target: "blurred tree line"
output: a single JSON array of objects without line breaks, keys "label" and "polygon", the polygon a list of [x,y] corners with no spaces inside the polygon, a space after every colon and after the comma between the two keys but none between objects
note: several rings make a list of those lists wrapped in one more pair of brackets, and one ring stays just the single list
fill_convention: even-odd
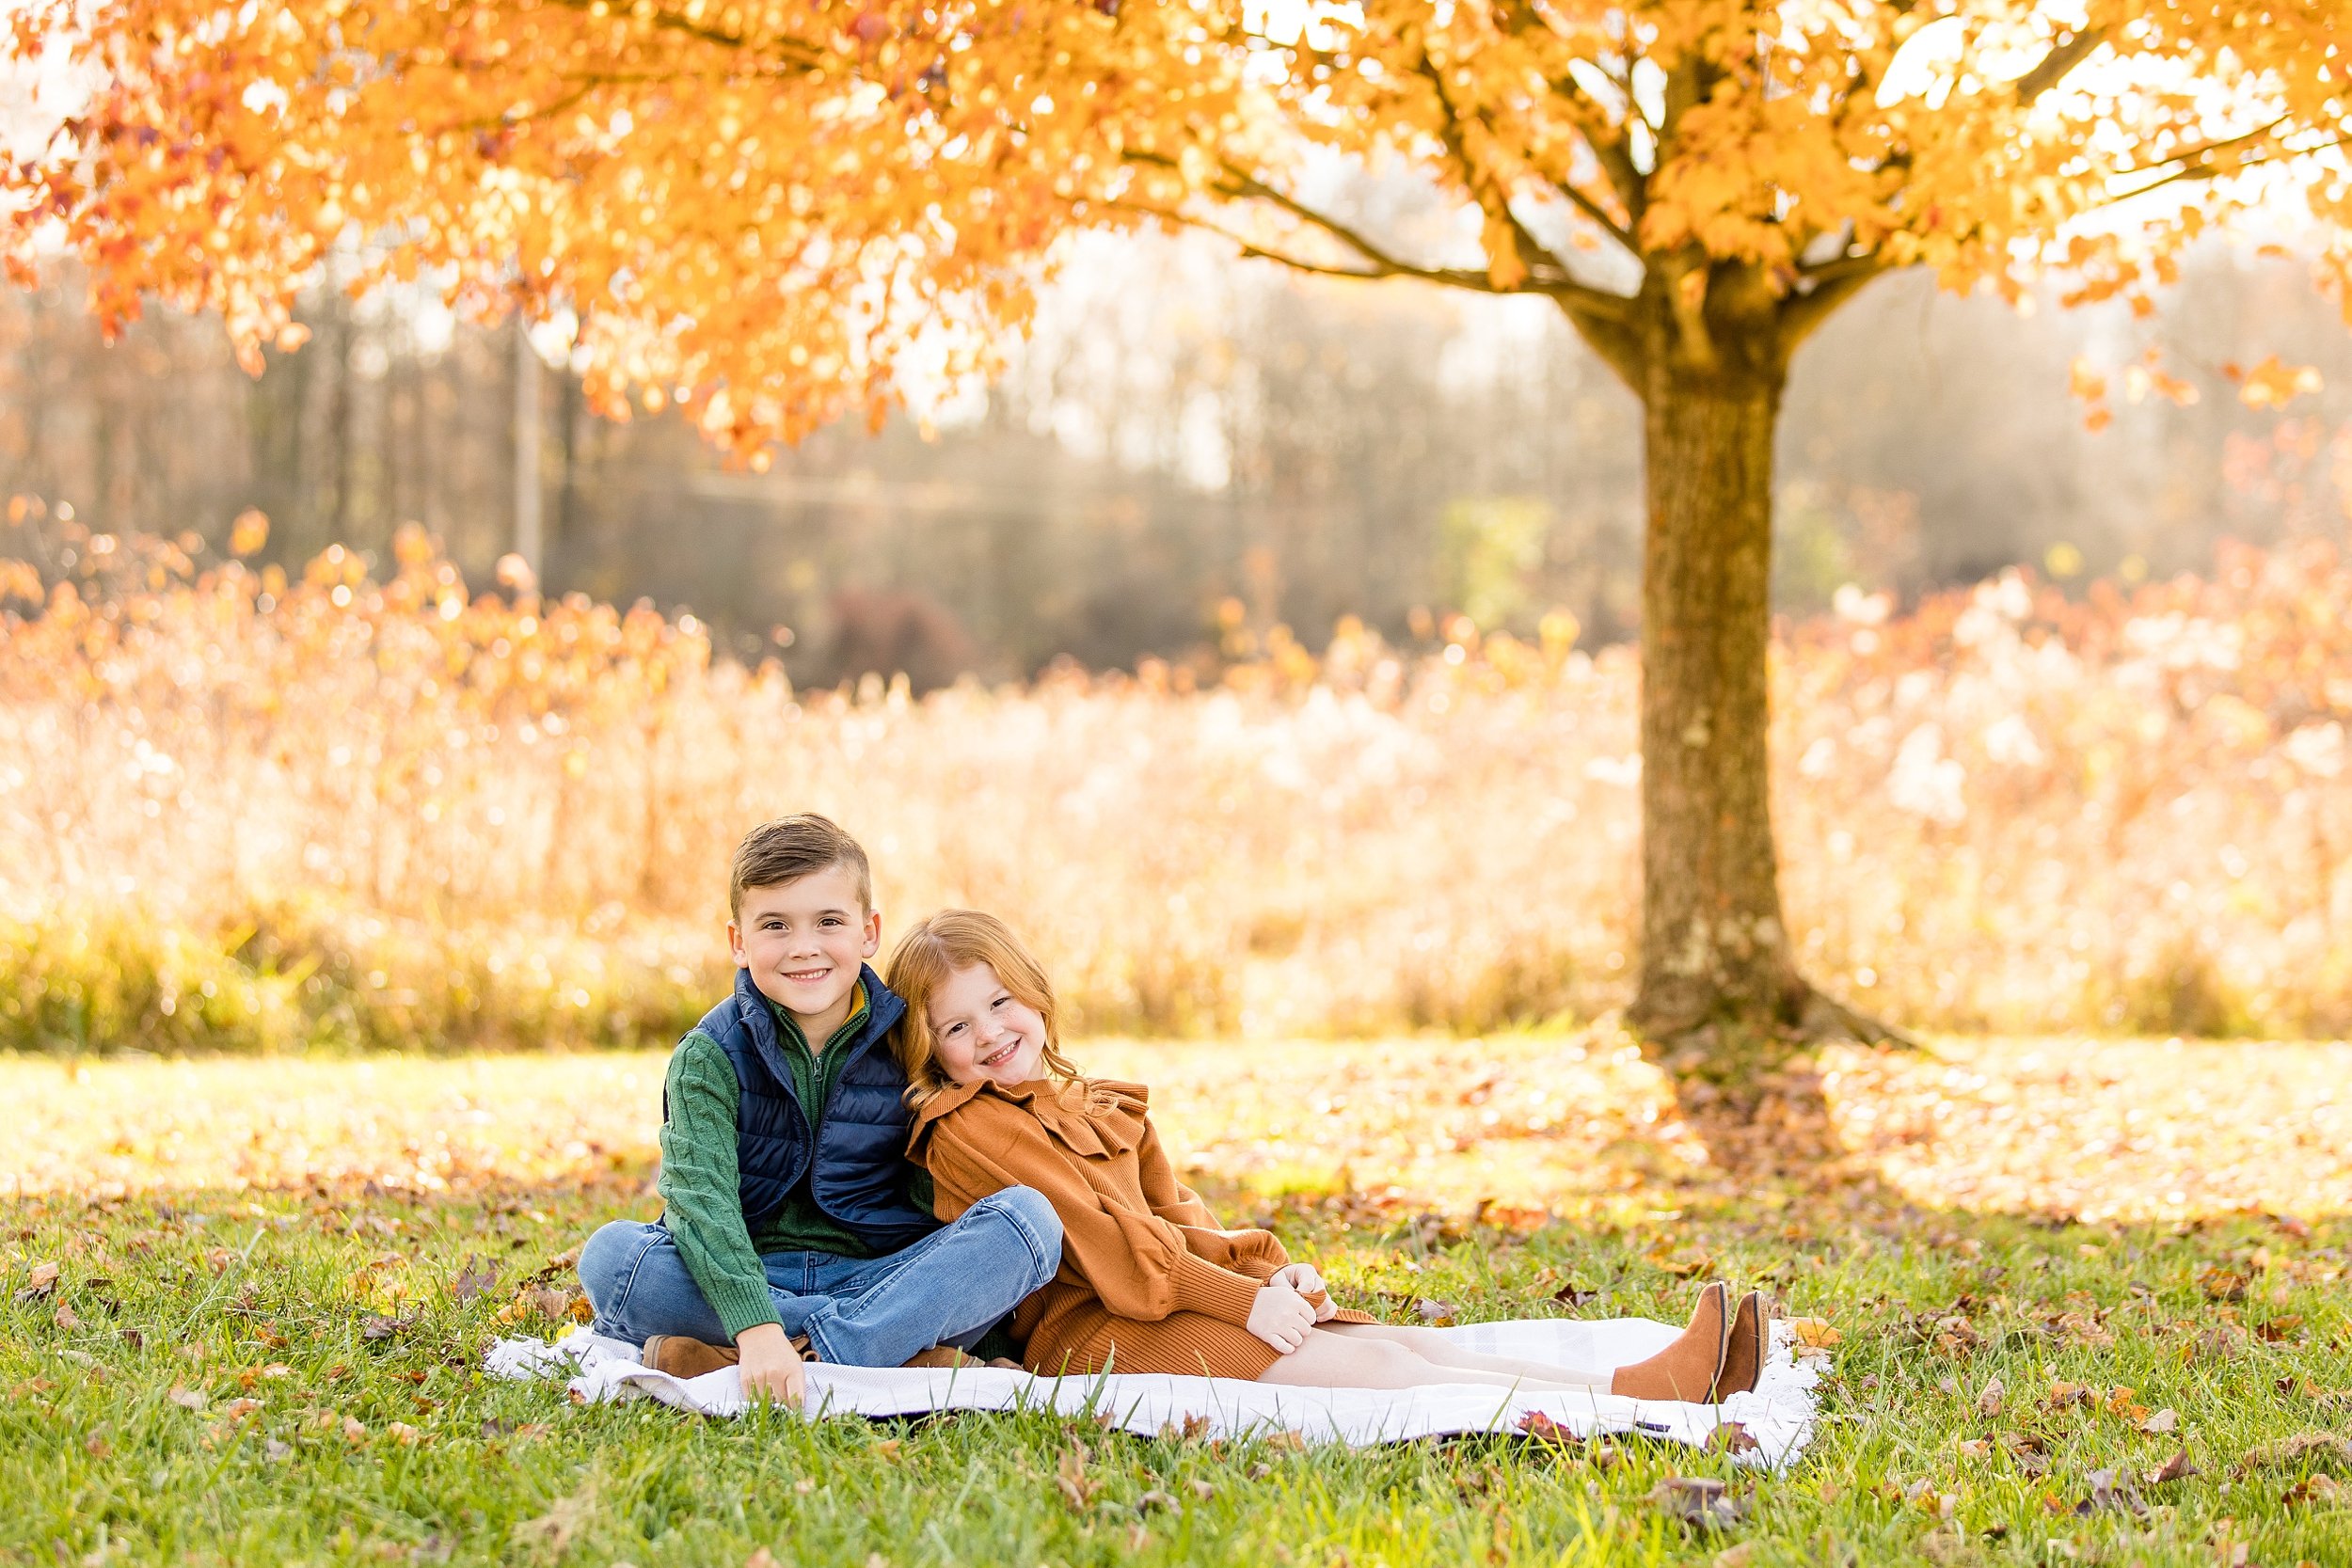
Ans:
[{"label": "blurred tree line", "polygon": [[[1523,627],[1554,608],[1576,615],[1589,643],[1628,637],[1640,597],[1639,411],[1546,303],[1324,282],[1229,261],[1200,240],[1096,237],[1080,243],[1009,372],[986,392],[927,388],[879,433],[835,427],[757,473],[729,471],[678,420],[651,412],[625,425],[589,416],[556,340],[521,354],[512,329],[454,323],[426,296],[354,299],[325,278],[303,312],[311,341],[248,379],[231,361],[217,323],[158,311],[103,345],[69,283],[0,296],[0,489],[106,529],[198,533],[217,547],[246,507],[272,520],[262,559],[295,564],[335,542],[380,552],[400,522],[422,521],[478,583],[515,542],[518,407],[536,407],[547,589],[691,608],[747,660],[774,656],[804,685],[903,669],[920,685],[1029,673],[1060,655],[1096,668],[1231,648],[1285,624],[1311,646],[1349,613],[1401,640],[1428,636],[1434,612]],[[2214,251],[2196,260],[2153,323],[2115,309],[2021,316],[1993,301],[1939,295],[1924,276],[1885,278],[1838,316],[1799,359],[1782,440],[1775,596],[1792,613],[1820,610],[1845,582],[1907,595],[2025,562],[2060,578],[2162,573],[2203,562],[2215,538],[2343,532],[2352,483],[2352,341],[2298,261]],[[2273,354],[2318,366],[2327,386],[2282,413],[2244,404],[2230,371]],[[2068,382],[2078,358],[2113,379],[2113,423],[2093,433]],[[2196,401],[2169,402],[2131,368],[2158,338]]]}]

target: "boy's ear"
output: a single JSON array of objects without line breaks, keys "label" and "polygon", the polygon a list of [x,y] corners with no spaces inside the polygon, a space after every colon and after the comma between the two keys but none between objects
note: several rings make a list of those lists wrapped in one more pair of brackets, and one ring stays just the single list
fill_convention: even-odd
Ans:
[{"label": "boy's ear", "polygon": [[739,923],[731,919],[727,925],[727,934],[732,959],[737,968],[749,968],[748,960],[742,942]]},{"label": "boy's ear", "polygon": [[878,953],[882,925],[882,916],[880,911],[868,910],[862,942],[862,950],[865,957],[871,958]]}]

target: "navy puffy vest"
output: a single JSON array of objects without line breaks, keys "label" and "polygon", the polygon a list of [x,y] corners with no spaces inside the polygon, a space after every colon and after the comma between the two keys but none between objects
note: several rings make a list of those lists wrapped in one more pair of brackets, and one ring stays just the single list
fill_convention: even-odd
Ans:
[{"label": "navy puffy vest", "polygon": [[773,1010],[745,970],[738,969],[735,994],[707,1014],[698,1026],[726,1052],[740,1088],[738,1155],[739,1194],[748,1227],[755,1230],[780,1210],[792,1189],[814,1168],[810,1190],[818,1208],[882,1251],[897,1250],[939,1227],[933,1214],[910,1203],[904,1192],[911,1170],[904,1157],[911,1118],[902,1098],[908,1083],[885,1038],[904,1013],[904,1004],[870,969],[861,966],[868,1010],[858,1034],[832,1048],[849,1053],[829,1105],[811,1109],[798,1103]]}]

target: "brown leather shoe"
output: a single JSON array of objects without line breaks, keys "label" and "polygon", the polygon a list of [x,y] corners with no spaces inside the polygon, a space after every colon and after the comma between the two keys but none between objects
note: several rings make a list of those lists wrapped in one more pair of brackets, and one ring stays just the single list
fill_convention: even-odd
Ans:
[{"label": "brown leather shoe", "polygon": [[739,1364],[739,1351],[732,1345],[715,1345],[678,1335],[658,1335],[647,1338],[640,1354],[644,1366],[685,1380]]},{"label": "brown leather shoe", "polygon": [[902,1365],[907,1369],[938,1370],[982,1366],[982,1362],[955,1347],[943,1345],[933,1347],[918,1353]]},{"label": "brown leather shoe", "polygon": [[1731,1316],[1727,1287],[1718,1281],[1704,1288],[1690,1325],[1670,1347],[1645,1361],[1617,1369],[1612,1378],[1610,1393],[1639,1399],[1692,1402],[1706,1402],[1723,1371],[1730,1339]]},{"label": "brown leather shoe", "polygon": [[1714,1403],[1733,1394],[1754,1391],[1759,1378],[1769,1346],[1769,1321],[1759,1292],[1751,1291],[1740,1299],[1731,1325],[1724,1366],[1708,1397]]}]

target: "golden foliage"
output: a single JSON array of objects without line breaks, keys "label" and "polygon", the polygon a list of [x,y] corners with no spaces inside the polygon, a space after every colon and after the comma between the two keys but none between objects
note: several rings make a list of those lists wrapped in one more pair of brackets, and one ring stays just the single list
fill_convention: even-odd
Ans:
[{"label": "golden foliage", "polygon": [[[1158,218],[1228,229],[1251,250],[1313,269],[1552,296],[1622,370],[1655,347],[1630,327],[1642,300],[1669,313],[1693,363],[1713,363],[1720,333],[1778,358],[1873,273],[1925,263],[1957,288],[1988,281],[2013,297],[2048,267],[2074,279],[2073,299],[2133,296],[2170,277],[2177,250],[2282,189],[2334,220],[2352,198],[2328,161],[2346,114],[2335,40],[2348,16],[2343,0],[2268,9],[2093,0],[2069,13],[1994,0],[1923,8],[1843,0],[1484,3],[1033,0],[527,2],[453,8],[437,0],[45,1],[18,8],[7,49],[26,67],[49,50],[98,85],[51,144],[0,177],[8,260],[30,268],[40,238],[59,232],[93,269],[100,309],[130,316],[142,292],[223,310],[246,358],[298,344],[292,291],[339,245],[365,250],[356,283],[422,277],[466,309],[577,311],[597,407],[685,405],[708,434],[749,456],[844,409],[880,409],[898,360],[946,349],[949,372],[981,366],[990,337],[1025,318],[1037,268],[1070,229]],[[1311,204],[1318,153],[1409,163],[1478,220],[1475,262],[1368,233]],[[1592,248],[1620,251],[1644,276],[1639,296],[1616,293],[1580,260]],[[2132,222],[2079,221],[2129,201]]]}]

